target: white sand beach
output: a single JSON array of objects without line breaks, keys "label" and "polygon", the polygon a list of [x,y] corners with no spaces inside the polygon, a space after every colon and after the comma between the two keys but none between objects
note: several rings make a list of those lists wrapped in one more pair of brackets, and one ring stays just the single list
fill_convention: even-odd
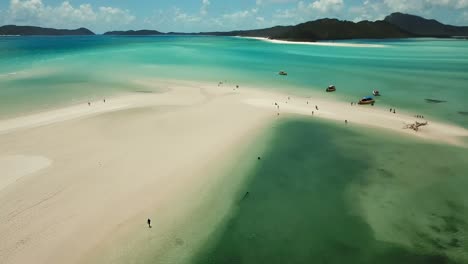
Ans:
[{"label": "white sand beach", "polygon": [[[185,231],[182,227],[188,222],[194,222],[191,215],[209,198],[209,190],[227,182],[233,183],[225,196],[235,194],[235,185],[244,179],[223,179],[223,171],[230,167],[249,145],[254,143],[259,132],[267,129],[278,120],[289,116],[298,115],[313,119],[322,118],[353,126],[383,129],[402,135],[418,137],[424,140],[464,146],[462,137],[468,137],[468,131],[464,128],[429,120],[429,124],[418,132],[402,129],[405,124],[418,120],[410,113],[391,113],[376,106],[352,106],[348,103],[316,97],[308,98],[244,87],[235,90],[235,84],[226,83],[219,87],[215,84],[162,80],[144,80],[149,91],[156,85],[168,88],[163,92],[136,93],[109,98],[105,102],[99,101],[81,104],[27,116],[0,121],[0,210],[0,263],[88,263],[102,259],[115,263],[132,248],[133,242],[122,244],[127,234],[146,237],[130,239],[126,241],[149,241],[160,246],[156,253],[169,262],[174,263],[185,257],[169,251],[167,242],[174,243],[174,233],[186,232],[194,239],[182,247],[189,254],[196,250],[196,242],[208,235],[202,232],[202,226],[215,226],[231,204],[219,201],[208,204],[211,209],[195,229]],[[119,253],[113,256],[99,256],[99,252],[109,252],[109,246]],[[145,224],[148,217],[154,218],[154,226],[150,231]],[[258,154],[252,153],[252,160],[256,160]]]},{"label": "white sand beach", "polygon": [[250,39],[254,39],[263,41],[278,44],[303,45],[320,46],[342,47],[368,48],[383,48],[387,47],[387,45],[379,44],[357,43],[335,42],[314,42],[296,41],[292,41],[278,40],[260,37],[241,37],[243,38]]}]

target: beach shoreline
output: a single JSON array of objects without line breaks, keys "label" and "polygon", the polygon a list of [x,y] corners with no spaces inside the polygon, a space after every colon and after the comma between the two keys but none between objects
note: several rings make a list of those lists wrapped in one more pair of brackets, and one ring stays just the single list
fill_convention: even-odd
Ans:
[{"label": "beach shoreline", "polygon": [[[181,92],[180,88],[199,89],[217,93],[226,93],[232,95],[236,94],[239,99],[235,101],[244,105],[248,105],[275,114],[292,114],[306,116],[311,116],[321,118],[337,121],[347,120],[352,124],[358,124],[363,126],[380,128],[399,132],[430,140],[453,144],[461,146],[462,142],[457,139],[468,136],[468,130],[455,124],[446,123],[439,120],[429,120],[429,126],[418,132],[403,129],[403,125],[417,122],[424,122],[425,119],[416,118],[414,113],[401,109],[395,114],[378,106],[362,106],[342,101],[342,98],[332,99],[321,95],[315,91],[310,92],[311,96],[305,96],[306,91],[300,90],[298,96],[294,91],[290,94],[283,90],[271,91],[261,88],[249,86],[244,86],[237,90],[235,84],[225,83],[220,86],[212,83],[183,81],[162,79],[153,79],[144,81],[139,81],[139,85],[147,85],[148,93],[131,92],[123,94],[117,94],[108,98],[106,102],[101,101],[90,101],[91,107],[84,103],[48,110],[44,112],[38,111],[34,114],[20,115],[12,118],[0,119],[0,135],[11,133],[17,130],[38,127],[74,119],[85,118],[102,114],[136,108],[147,107],[164,103],[168,94],[185,96]],[[151,90],[151,82],[157,82],[167,87],[167,91]],[[184,98],[178,104],[183,105],[191,103],[189,98]],[[321,106],[318,111],[315,106]]]},{"label": "beach shoreline", "polygon": [[278,44],[302,45],[320,46],[339,47],[344,47],[365,48],[384,48],[388,47],[387,45],[379,44],[372,44],[356,43],[334,42],[315,42],[295,41],[279,40],[266,38],[262,37],[253,37],[237,36],[240,38],[258,40],[271,43]]},{"label": "beach shoreline", "polygon": [[[320,118],[340,123],[344,126],[358,126],[364,129],[385,129],[399,135],[413,136],[434,143],[465,146],[461,138],[468,136],[468,130],[457,126],[432,121],[418,132],[402,129],[403,124],[419,120],[410,114],[392,113],[377,107],[352,105],[348,103],[317,97],[307,98],[242,86],[238,88],[232,83],[219,84],[150,79],[146,81],[149,90],[156,84],[168,88],[163,92],[134,93],[106,98],[106,102],[97,101],[6,120],[0,120],[0,144],[5,147],[0,150],[0,157],[11,174],[23,165],[31,168],[0,190],[0,228],[0,263],[86,263],[91,259],[100,258],[95,250],[105,248],[118,230],[138,230],[135,234],[147,234],[146,218],[158,212],[154,219],[160,228],[152,229],[163,238],[155,244],[166,246],[174,237],[171,232],[197,208],[203,204],[204,198],[225,179],[224,172],[239,160],[238,156],[246,152],[244,146],[256,141],[260,132],[270,129],[276,120],[296,116],[313,119]],[[204,224],[215,226],[228,211],[229,203],[217,204],[220,214],[207,217]],[[234,178],[223,200],[231,201],[242,178]],[[193,241],[202,241],[207,234],[193,234]],[[110,247],[124,248],[130,245],[111,243]],[[188,243],[190,252],[196,250],[196,245]],[[257,160],[259,150],[248,159]],[[152,235],[143,239],[157,239]]]}]

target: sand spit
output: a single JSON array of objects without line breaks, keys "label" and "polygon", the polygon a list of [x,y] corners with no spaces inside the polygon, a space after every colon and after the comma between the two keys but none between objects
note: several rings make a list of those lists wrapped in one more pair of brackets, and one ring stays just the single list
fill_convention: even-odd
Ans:
[{"label": "sand spit", "polygon": [[388,46],[380,44],[376,44],[356,43],[334,42],[313,42],[295,41],[291,41],[277,40],[259,37],[243,37],[241,38],[253,39],[278,44],[300,45],[322,46],[337,47],[344,47],[365,48],[383,48],[388,47]]},{"label": "sand spit", "polygon": [[[413,114],[403,112],[394,114],[387,109],[383,109],[371,106],[350,105],[350,103],[337,102],[326,99],[318,99],[292,98],[288,101],[286,96],[275,98],[280,106],[279,109],[271,102],[273,98],[253,98],[245,100],[245,103],[256,106],[274,110],[275,109],[281,114],[287,113],[305,115],[315,118],[321,118],[339,121],[346,125],[345,120],[347,121],[347,125],[360,125],[390,130],[395,132],[438,142],[461,146],[464,146],[463,138],[468,136],[468,131],[464,128],[435,121],[428,121],[430,124],[417,132],[409,129],[403,129],[406,124],[410,124],[416,122],[424,122],[425,120],[415,118]],[[314,107],[318,105],[319,111]]]},{"label": "sand spit", "polygon": [[[279,118],[296,115],[335,120],[345,125],[344,120],[348,120],[348,126],[375,127],[418,137],[437,142],[462,145],[460,138],[468,135],[467,129],[431,121],[430,125],[418,132],[401,129],[405,122],[414,122],[415,118],[403,113],[394,114],[374,106],[351,106],[347,103],[331,101],[325,99],[297,97],[244,87],[236,89],[234,84],[227,83],[223,85],[161,80],[143,80],[149,91],[155,83],[159,87],[167,87],[167,91],[156,93],[138,93],[73,106],[23,117],[0,121],[0,172],[8,171],[0,189],[0,263],[89,263],[87,256],[96,257],[95,249],[116,241],[112,235],[122,230],[140,230],[132,233],[139,235],[146,231],[146,217],[154,217],[154,232],[160,232],[161,246],[171,239],[171,232],[182,219],[191,219],[190,214],[200,207],[209,190],[225,182],[222,171],[235,161],[240,146],[252,141],[257,132],[267,128]],[[202,220],[212,228],[222,217],[213,213]],[[196,242],[184,244],[187,252],[195,252]],[[124,248],[130,245],[114,244],[113,248]],[[162,247],[160,255],[163,259],[166,248]],[[183,243],[174,238],[174,243]],[[241,178],[230,181],[241,182]]]}]

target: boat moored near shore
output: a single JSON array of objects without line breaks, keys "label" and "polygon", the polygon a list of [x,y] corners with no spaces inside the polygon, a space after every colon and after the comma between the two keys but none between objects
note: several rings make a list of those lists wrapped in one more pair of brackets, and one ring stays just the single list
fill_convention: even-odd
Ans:
[{"label": "boat moored near shore", "polygon": [[336,90],[336,89],[335,85],[330,85],[326,90],[326,92],[335,92]]},{"label": "boat moored near shore", "polygon": [[379,91],[377,90],[373,90],[373,95],[376,96],[380,96],[381,95]]},{"label": "boat moored near shore", "polygon": [[374,98],[369,96],[370,97],[363,97],[358,103],[358,104],[363,105],[367,105],[369,104],[374,105],[375,101],[375,99]]},{"label": "boat moored near shore", "polygon": [[288,73],[284,71],[280,71],[279,74],[279,75],[283,76],[287,76],[288,74]]}]

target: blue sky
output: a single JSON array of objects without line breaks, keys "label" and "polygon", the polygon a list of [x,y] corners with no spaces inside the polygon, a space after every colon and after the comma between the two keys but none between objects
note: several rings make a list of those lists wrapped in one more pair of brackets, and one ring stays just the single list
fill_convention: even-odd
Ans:
[{"label": "blue sky", "polygon": [[355,21],[364,19],[371,20],[381,19],[392,12],[398,11],[415,14],[437,19],[442,22],[459,25],[468,25],[468,0],[228,0],[115,0],[0,0],[0,24],[36,25],[48,27],[69,28],[86,27],[98,33],[110,30],[123,29],[154,29],[162,31],[180,31],[189,32],[261,28],[277,25],[289,25],[325,17],[330,17]]}]

